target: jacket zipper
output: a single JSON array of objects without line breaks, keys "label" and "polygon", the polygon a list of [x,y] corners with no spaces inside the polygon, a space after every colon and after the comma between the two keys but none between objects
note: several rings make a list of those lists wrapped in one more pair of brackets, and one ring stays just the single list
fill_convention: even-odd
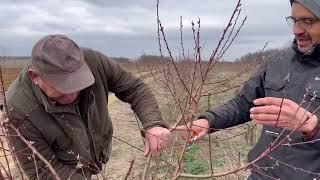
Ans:
[{"label": "jacket zipper", "polygon": [[[87,135],[88,136],[90,145],[88,146],[90,146],[91,156],[96,163],[97,159],[96,161],[95,149],[92,136],[91,135],[91,131],[90,133],[89,128],[87,124],[84,119],[85,118],[84,114],[83,116],[79,109],[79,107],[77,104],[77,112],[81,119],[82,124],[85,126]],[[85,106],[84,110],[86,113],[87,109],[86,106]]]}]

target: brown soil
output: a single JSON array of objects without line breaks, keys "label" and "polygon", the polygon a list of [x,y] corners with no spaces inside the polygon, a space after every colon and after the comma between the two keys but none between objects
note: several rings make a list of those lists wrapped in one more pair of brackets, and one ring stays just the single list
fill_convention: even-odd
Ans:
[{"label": "brown soil", "polygon": [[[144,163],[146,159],[143,155],[143,152],[139,151],[144,149],[143,141],[135,118],[133,112],[130,108],[130,105],[115,99],[114,95],[111,95],[109,102],[109,109],[110,115],[112,119],[114,130],[113,138],[112,151],[111,157],[109,161],[106,166],[106,175],[108,179],[124,179],[129,170],[130,165],[130,161],[134,160],[133,170],[130,173],[130,179],[139,179],[139,175],[143,171]],[[139,150],[128,145],[120,141],[121,140],[127,142],[136,147],[140,149]]]}]

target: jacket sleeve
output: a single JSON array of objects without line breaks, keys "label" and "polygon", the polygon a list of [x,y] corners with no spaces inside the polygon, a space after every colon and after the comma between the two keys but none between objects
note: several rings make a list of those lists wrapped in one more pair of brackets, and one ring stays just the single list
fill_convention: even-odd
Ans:
[{"label": "jacket sleeve", "polygon": [[115,93],[116,97],[123,101],[131,104],[131,109],[136,113],[140,120],[142,124],[144,129],[147,130],[153,127],[159,126],[168,128],[168,126],[163,120],[156,100],[150,88],[144,83],[142,79],[135,76],[117,63],[102,54],[97,52],[103,68],[104,74],[106,78],[105,84],[111,92]]},{"label": "jacket sleeve", "polygon": [[[71,168],[71,167],[61,162],[56,158],[55,159],[55,154],[51,151],[51,147],[48,144],[42,137],[38,130],[28,121],[24,120],[22,125],[19,126],[18,130],[21,135],[26,138],[27,141],[49,162],[61,179],[65,179],[69,178],[73,180],[78,180],[85,179],[85,176],[79,173],[75,172],[75,168]],[[16,131],[9,127],[8,130],[9,139],[11,144],[14,148],[13,152],[16,156],[22,168],[29,178],[30,179],[45,179],[43,180],[55,179],[46,164],[35,155],[34,156],[32,151],[17,135]]]},{"label": "jacket sleeve", "polygon": [[253,108],[253,101],[258,98],[264,97],[264,82],[265,72],[267,68],[267,63],[263,63],[260,67],[258,71],[251,76],[249,80],[245,83],[240,92],[233,98],[224,104],[216,108],[212,108],[205,112],[199,115],[198,119],[207,119],[209,122],[211,130],[209,131],[211,132],[241,124],[245,123],[250,121],[250,115],[249,111],[252,106]]}]

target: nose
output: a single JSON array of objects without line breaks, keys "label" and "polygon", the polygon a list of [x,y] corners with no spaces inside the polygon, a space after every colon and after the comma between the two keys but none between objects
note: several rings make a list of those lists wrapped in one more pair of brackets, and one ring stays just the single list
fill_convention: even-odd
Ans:
[{"label": "nose", "polygon": [[304,34],[305,33],[305,29],[301,28],[299,25],[295,24],[293,26],[293,33],[295,36]]}]

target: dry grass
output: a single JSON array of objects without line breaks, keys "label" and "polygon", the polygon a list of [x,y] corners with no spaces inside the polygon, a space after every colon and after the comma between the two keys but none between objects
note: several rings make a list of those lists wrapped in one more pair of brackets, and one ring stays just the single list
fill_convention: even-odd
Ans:
[{"label": "dry grass", "polygon": [[6,91],[9,86],[16,78],[19,74],[21,70],[20,68],[4,68],[3,70],[2,68],[3,74],[2,76],[4,81],[4,87]]},{"label": "dry grass", "polygon": [[[4,89],[7,90],[9,86],[16,78],[20,72],[22,70],[19,68],[4,68],[6,69],[2,69],[3,73],[2,78],[3,76]],[[14,166],[14,164],[12,158],[13,157],[9,154],[11,153],[5,150],[9,150],[9,148],[6,140],[3,136],[3,134],[1,130],[0,132],[1,140],[4,144],[5,151],[1,150],[0,153],[0,162],[2,165],[6,165],[9,164],[5,161],[8,160],[9,162],[9,163],[11,170]],[[3,174],[5,174],[5,172],[3,170],[3,168],[0,168]],[[1,116],[2,116],[2,112],[0,115]],[[6,153],[6,156],[3,154]],[[6,160],[5,156],[6,157],[8,158]],[[8,168],[6,167],[5,167],[6,169]]]}]

